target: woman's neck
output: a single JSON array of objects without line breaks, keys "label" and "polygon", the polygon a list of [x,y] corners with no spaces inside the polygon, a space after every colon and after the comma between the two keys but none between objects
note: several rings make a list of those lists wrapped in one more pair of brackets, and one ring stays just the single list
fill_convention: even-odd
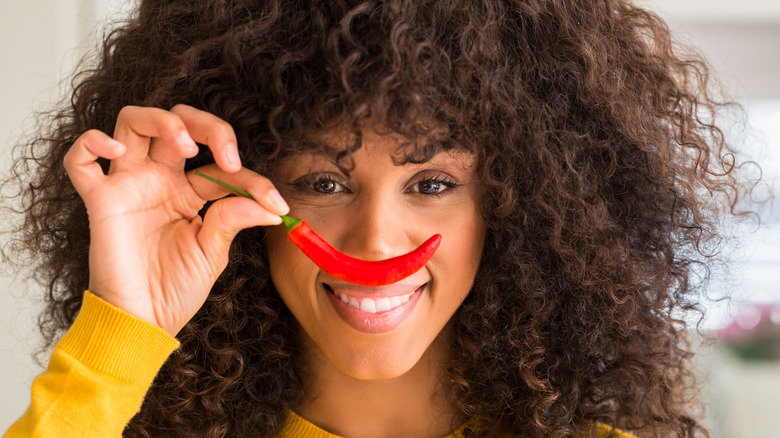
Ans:
[{"label": "woman's neck", "polygon": [[403,437],[409,436],[439,438],[447,435],[467,420],[458,414],[451,402],[450,393],[443,384],[445,371],[443,364],[446,358],[447,344],[444,333],[440,335],[413,368],[401,376],[382,380],[360,380],[344,374],[333,365],[308,337],[304,343],[307,349],[308,372],[304,380],[307,395],[303,404],[296,409],[297,413],[307,420],[327,431],[347,438],[368,436],[380,438]]}]

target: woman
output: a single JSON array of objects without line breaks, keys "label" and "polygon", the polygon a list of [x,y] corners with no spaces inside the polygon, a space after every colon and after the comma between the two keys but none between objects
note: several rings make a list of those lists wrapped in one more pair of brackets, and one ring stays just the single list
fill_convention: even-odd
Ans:
[{"label": "woman", "polygon": [[[706,262],[720,213],[701,193],[737,194],[741,185],[720,158],[733,152],[709,119],[720,106],[707,94],[706,66],[677,56],[664,23],[656,16],[625,1],[292,2],[144,0],[135,17],[108,37],[98,66],[79,75],[71,106],[58,113],[20,163],[35,163],[25,193],[26,220],[19,238],[41,260],[36,272],[49,286],[42,330],[50,345],[68,329],[53,351],[49,369],[34,381],[32,407],[8,432],[9,437],[52,432],[64,436],[215,436],[629,436],[618,428],[641,435],[690,436],[707,433],[695,417],[685,327],[674,315],[696,307],[692,266]],[[408,253],[433,234],[441,234],[441,245],[423,267],[396,283],[375,287],[355,285],[321,270],[287,239],[280,215],[303,218],[335,248],[358,259],[379,260]],[[197,175],[194,170],[250,193],[253,201]]]}]

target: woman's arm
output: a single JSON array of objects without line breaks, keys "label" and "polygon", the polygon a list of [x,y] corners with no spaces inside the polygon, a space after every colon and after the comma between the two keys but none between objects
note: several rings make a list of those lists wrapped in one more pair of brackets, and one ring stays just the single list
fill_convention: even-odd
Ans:
[{"label": "woman's arm", "polygon": [[140,409],[144,396],[158,371],[168,357],[179,345],[178,341],[160,328],[118,309],[93,294],[86,292],[81,310],[73,325],[54,349],[47,369],[35,378],[32,387],[32,401],[24,415],[15,422],[5,434],[5,438],[26,437],[119,437],[131,418]]}]

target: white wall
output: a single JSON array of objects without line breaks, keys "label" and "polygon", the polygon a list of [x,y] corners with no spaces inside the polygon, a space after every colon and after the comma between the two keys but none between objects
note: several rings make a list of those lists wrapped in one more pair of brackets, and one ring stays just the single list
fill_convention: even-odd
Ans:
[{"label": "white wall", "polygon": [[[20,135],[32,126],[34,112],[48,108],[50,103],[56,101],[60,93],[59,85],[74,67],[76,62],[95,39],[97,17],[106,17],[117,11],[126,11],[130,4],[124,0],[26,0],[20,1],[2,0],[0,4],[0,57],[4,66],[0,70],[0,169],[3,180],[8,174],[12,146],[17,143]],[[29,404],[29,387],[32,379],[40,370],[31,357],[31,352],[35,350],[39,340],[35,323],[38,311],[36,301],[30,298],[24,283],[14,279],[12,273],[5,272],[0,277],[0,398],[0,432],[4,432]]]},{"label": "white wall", "polygon": [[735,258],[729,278],[715,278],[711,289],[726,291],[735,299],[731,302],[712,303],[705,327],[715,329],[737,314],[743,303],[760,302],[780,302],[780,288],[777,281],[777,274],[780,270],[780,0],[745,0],[738,2],[731,0],[647,0],[669,22],[672,29],[684,43],[697,46],[716,70],[716,75],[722,82],[727,93],[743,105],[748,117],[747,130],[737,126],[729,134],[733,142],[743,150],[748,151],[761,167],[764,188],[773,188],[778,199],[763,212],[764,226],[756,230],[753,222],[738,227],[742,241],[734,253]]}]

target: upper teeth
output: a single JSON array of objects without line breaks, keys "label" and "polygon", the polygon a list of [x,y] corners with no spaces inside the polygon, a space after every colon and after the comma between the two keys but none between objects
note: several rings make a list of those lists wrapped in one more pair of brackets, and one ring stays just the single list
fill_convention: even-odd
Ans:
[{"label": "upper teeth", "polygon": [[377,298],[356,298],[334,291],[334,294],[340,298],[345,303],[364,312],[371,313],[377,313],[387,311],[397,307],[407,302],[414,292],[404,295],[391,297]]}]

